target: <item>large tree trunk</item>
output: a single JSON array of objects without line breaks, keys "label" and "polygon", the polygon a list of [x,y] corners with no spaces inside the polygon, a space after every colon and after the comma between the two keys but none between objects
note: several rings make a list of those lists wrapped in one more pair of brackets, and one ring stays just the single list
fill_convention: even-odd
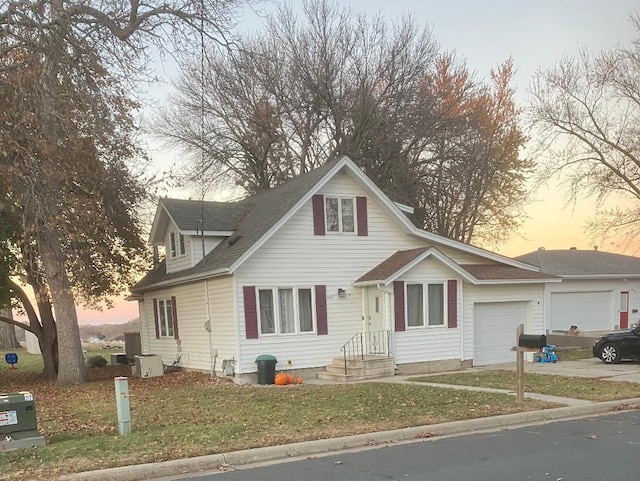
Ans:
[{"label": "large tree trunk", "polygon": [[[0,350],[9,350],[21,347],[16,337],[15,330],[15,326],[4,322],[0,322]],[[0,316],[6,317],[10,319],[13,319],[11,307],[0,309]]]},{"label": "large tree trunk", "polygon": [[62,246],[56,237],[55,233],[50,232],[49,235],[43,234],[38,235],[38,245],[56,317],[58,348],[60,359],[58,370],[57,383],[64,385],[84,383],[88,380],[83,356],[74,296],[68,276],[66,271],[62,254]]}]

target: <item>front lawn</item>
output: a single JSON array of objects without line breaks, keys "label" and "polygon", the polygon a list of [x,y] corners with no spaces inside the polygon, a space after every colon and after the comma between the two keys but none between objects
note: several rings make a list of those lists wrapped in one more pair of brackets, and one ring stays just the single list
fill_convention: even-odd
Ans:
[{"label": "front lawn", "polygon": [[[640,397],[640,385],[636,383],[607,381],[595,378],[584,378],[532,373],[525,373],[525,391],[542,394],[595,401],[605,401]],[[495,388],[500,389],[515,390],[516,379],[514,371],[494,370],[458,372],[432,376],[412,378],[411,381]]]},{"label": "front lawn", "polygon": [[39,427],[47,442],[47,447],[24,451],[12,451],[0,454],[0,479],[16,481],[23,479],[47,479],[61,474],[123,465],[144,463],[272,445],[340,436],[556,407],[552,404],[534,401],[518,405],[513,396],[434,388],[426,386],[376,382],[341,385],[261,386],[238,386],[229,381],[210,378],[207,374],[182,372],[149,379],[129,378],[132,425],[132,435],[118,436],[113,376],[121,374],[124,367],[93,369],[91,383],[73,387],[60,387],[37,380],[34,372],[10,371],[4,365],[0,371],[0,385],[3,392],[30,390],[35,396]]}]

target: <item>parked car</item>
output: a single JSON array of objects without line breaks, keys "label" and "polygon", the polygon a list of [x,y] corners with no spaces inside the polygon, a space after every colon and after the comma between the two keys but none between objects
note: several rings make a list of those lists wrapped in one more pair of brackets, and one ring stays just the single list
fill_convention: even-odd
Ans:
[{"label": "parked car", "polygon": [[592,349],[593,356],[599,358],[606,364],[617,363],[624,359],[640,359],[640,324],[630,331],[619,332],[607,334],[597,339]]}]

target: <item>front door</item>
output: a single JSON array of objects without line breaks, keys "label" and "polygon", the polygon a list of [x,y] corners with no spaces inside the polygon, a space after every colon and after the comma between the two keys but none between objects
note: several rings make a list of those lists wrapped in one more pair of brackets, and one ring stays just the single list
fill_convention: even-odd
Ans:
[{"label": "front door", "polygon": [[368,304],[365,334],[366,353],[371,354],[380,354],[386,352],[386,332],[384,332],[383,305],[383,293],[375,287],[368,287]]},{"label": "front door", "polygon": [[620,292],[620,329],[628,329],[628,312],[629,296],[629,292]]}]

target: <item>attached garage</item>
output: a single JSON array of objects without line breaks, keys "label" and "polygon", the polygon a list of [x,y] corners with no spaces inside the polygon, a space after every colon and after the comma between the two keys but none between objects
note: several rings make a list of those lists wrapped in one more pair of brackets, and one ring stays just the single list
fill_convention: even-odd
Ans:
[{"label": "attached garage", "polygon": [[478,366],[515,361],[515,354],[511,349],[515,344],[515,331],[519,324],[527,325],[529,302],[523,301],[515,302],[483,302],[474,304],[474,352],[473,365]]},{"label": "attached garage", "polygon": [[613,293],[609,291],[595,291],[593,292],[552,292],[550,296],[550,327],[552,331],[568,331],[573,324],[583,331],[610,329],[613,315]]}]

